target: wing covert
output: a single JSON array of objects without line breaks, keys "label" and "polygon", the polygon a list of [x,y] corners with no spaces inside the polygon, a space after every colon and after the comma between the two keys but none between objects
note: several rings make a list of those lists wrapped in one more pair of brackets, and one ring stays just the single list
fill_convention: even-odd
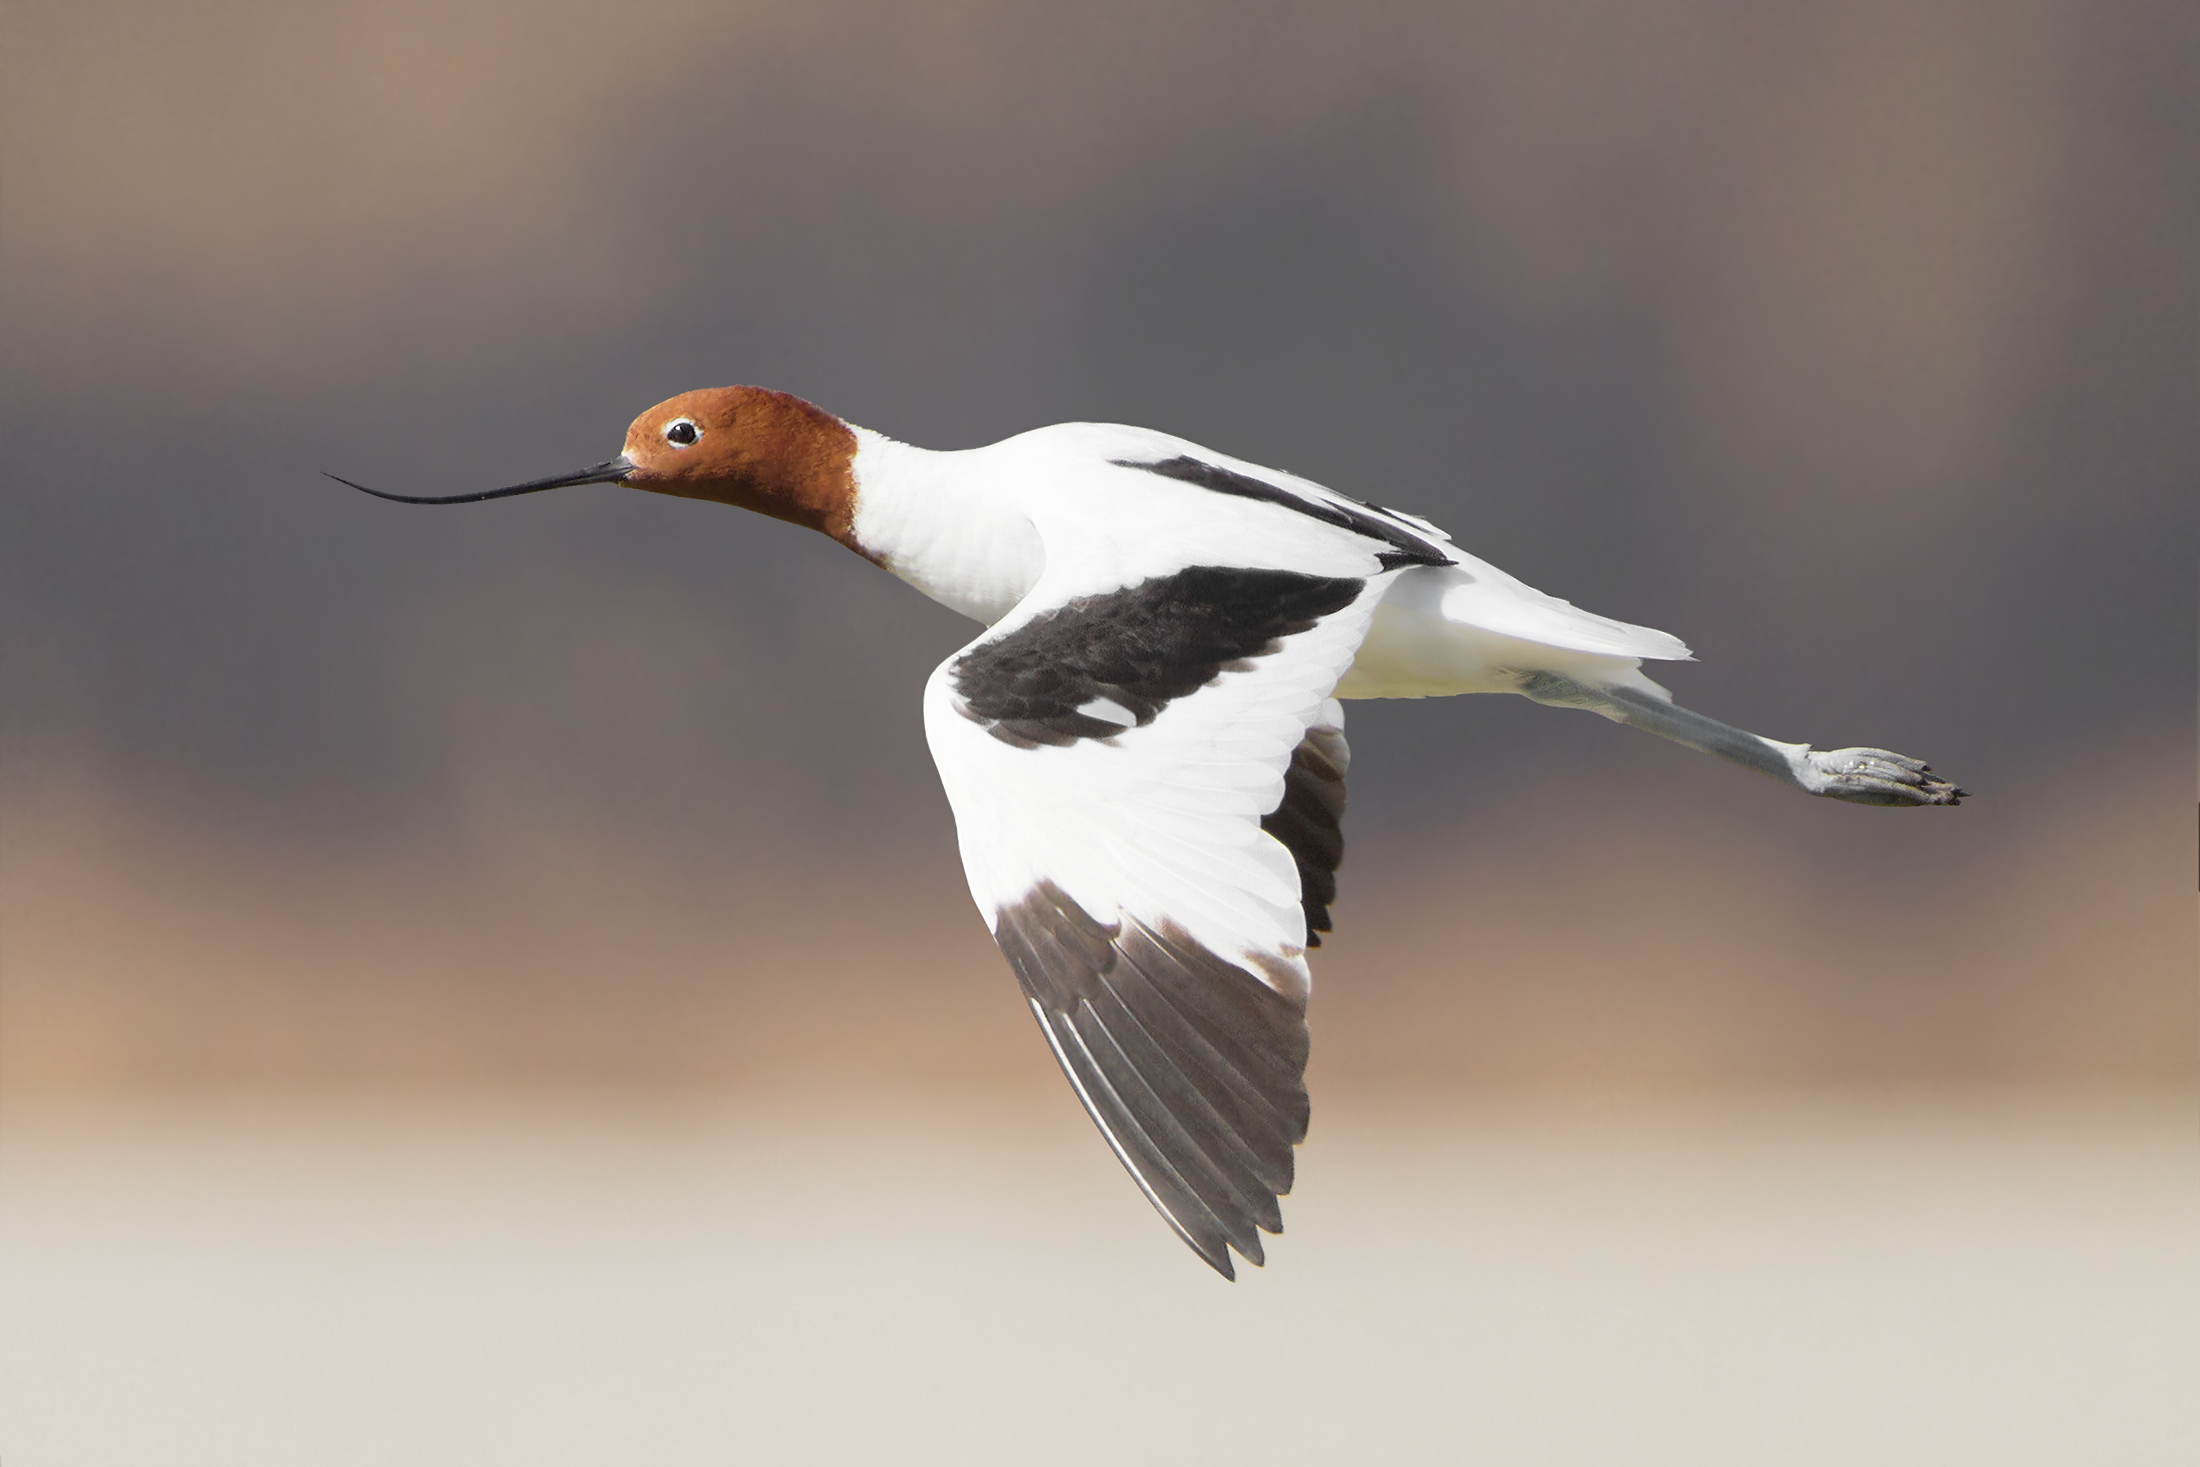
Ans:
[{"label": "wing covert", "polygon": [[1170,1225],[1219,1272],[1234,1278],[1230,1249],[1260,1263],[1260,1231],[1281,1231],[1278,1197],[1291,1187],[1294,1146],[1306,1133],[1306,951],[1334,899],[1346,758],[1341,707],[1328,695],[1356,653],[1388,576],[1361,581],[1222,567],[1197,567],[1120,591],[1048,604],[1044,589],[934,672],[924,695],[927,736],[953,809],[969,885],[1068,1079],[1119,1158]]}]

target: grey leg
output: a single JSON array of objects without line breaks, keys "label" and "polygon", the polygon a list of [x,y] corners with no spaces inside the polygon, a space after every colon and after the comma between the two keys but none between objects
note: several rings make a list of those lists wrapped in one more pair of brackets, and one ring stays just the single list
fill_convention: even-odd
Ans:
[{"label": "grey leg", "polygon": [[1884,750],[1869,747],[1816,752],[1807,745],[1771,741],[1633,689],[1585,683],[1552,672],[1528,674],[1519,690],[1534,701],[1553,706],[1582,708],[1755,771],[1811,794],[1868,805],[1956,805],[1967,792],[1933,774],[1926,763]]}]

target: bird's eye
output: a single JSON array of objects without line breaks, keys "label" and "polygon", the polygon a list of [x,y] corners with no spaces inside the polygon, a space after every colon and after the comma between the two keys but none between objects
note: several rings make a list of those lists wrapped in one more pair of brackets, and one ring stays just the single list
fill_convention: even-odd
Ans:
[{"label": "bird's eye", "polygon": [[683,417],[673,420],[663,428],[663,436],[670,443],[678,447],[692,446],[699,440],[700,430],[692,420]]}]

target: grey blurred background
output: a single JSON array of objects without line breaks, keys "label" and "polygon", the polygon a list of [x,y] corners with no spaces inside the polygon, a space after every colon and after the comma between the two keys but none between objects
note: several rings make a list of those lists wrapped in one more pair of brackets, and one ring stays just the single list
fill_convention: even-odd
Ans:
[{"label": "grey blurred background", "polygon": [[[2195,98],[2190,6],[2120,3],[873,4],[13,3],[0,16],[0,1181],[0,1449],[11,1462],[1069,1462],[2192,1463],[2200,1348],[2194,907]],[[1339,928],[1316,962],[1312,1131],[1269,1267],[1221,1285],[1150,1215],[1062,1084],[967,896],[917,716],[922,678],[973,629],[815,536],[720,508],[599,488],[446,510],[374,502],[319,475],[431,493],[497,485],[602,460],[636,412],[678,389],[769,383],[912,443],[960,447],[1064,418],[1131,420],[1429,515],[1534,586],[1686,637],[1703,660],[1662,671],[1683,702],[1776,737],[1919,753],[1978,794],[1958,810],[1883,812],[1814,801],[1603,721],[1501,698],[1351,708],[1355,762]]]},{"label": "grey blurred background", "polygon": [[916,712],[922,678],[973,629],[814,536],[718,508],[599,489],[440,511],[368,501],[319,472],[422,493],[497,485],[602,459],[640,408],[690,386],[763,382],[915,444],[962,447],[1063,418],[1135,421],[1429,515],[1532,585],[1690,640],[1702,662],[1666,670],[1681,700],[1775,737],[1918,752],[1979,795],[1958,812],[1827,806],[1594,720],[1506,701],[1353,707],[1352,856],[1315,1018],[1331,1083],[1819,1082],[1865,1077],[2189,1083],[2193,1070],[2194,245],[2189,19],[2173,4],[1241,6],[1237,5],[12,5],[0,126],[8,491],[0,510],[8,1083],[33,1089],[260,1082],[1052,1080],[964,894]]}]

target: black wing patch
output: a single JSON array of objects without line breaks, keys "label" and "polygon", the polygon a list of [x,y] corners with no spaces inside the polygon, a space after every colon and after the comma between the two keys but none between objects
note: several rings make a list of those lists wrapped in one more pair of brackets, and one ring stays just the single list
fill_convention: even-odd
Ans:
[{"label": "black wing patch", "polygon": [[1259,479],[1186,455],[1159,461],[1111,460],[1115,466],[1142,470],[1193,484],[1211,491],[1268,502],[1391,546],[1390,550],[1378,553],[1378,564],[1386,571],[1414,565],[1447,565],[1455,562],[1441,547],[1416,532],[1383,507],[1355,500],[1340,504],[1305,498]]},{"label": "black wing patch", "polygon": [[1321,726],[1310,730],[1294,753],[1279,806],[1261,819],[1261,828],[1285,846],[1293,858],[1299,875],[1310,949],[1321,945],[1319,933],[1333,930],[1329,906],[1337,900],[1337,873],[1345,848],[1340,824],[1346,807],[1345,774],[1350,755],[1342,730]]},{"label": "black wing patch", "polygon": [[1310,1046],[1303,1005],[1199,944],[1172,924],[1100,923],[1051,881],[1042,881],[1019,902],[998,912],[995,935],[1066,1075],[1111,1146],[1155,1207],[1197,1253],[1226,1278],[1235,1278],[1230,1247],[1258,1266],[1264,1257],[1259,1231],[1282,1232],[1279,1198],[1293,1185],[1294,1146],[1306,1136],[1309,1109],[1303,1076]]},{"label": "black wing patch", "polygon": [[1281,640],[1352,604],[1366,584],[1361,579],[1317,577],[1289,571],[1197,566],[1116,592],[1074,600],[960,656],[952,669],[959,710],[999,739],[1018,747],[1066,746],[1080,739],[1109,737],[1152,722],[1171,700],[1192,693],[1226,670],[1244,670],[1250,660],[1277,651]]}]

